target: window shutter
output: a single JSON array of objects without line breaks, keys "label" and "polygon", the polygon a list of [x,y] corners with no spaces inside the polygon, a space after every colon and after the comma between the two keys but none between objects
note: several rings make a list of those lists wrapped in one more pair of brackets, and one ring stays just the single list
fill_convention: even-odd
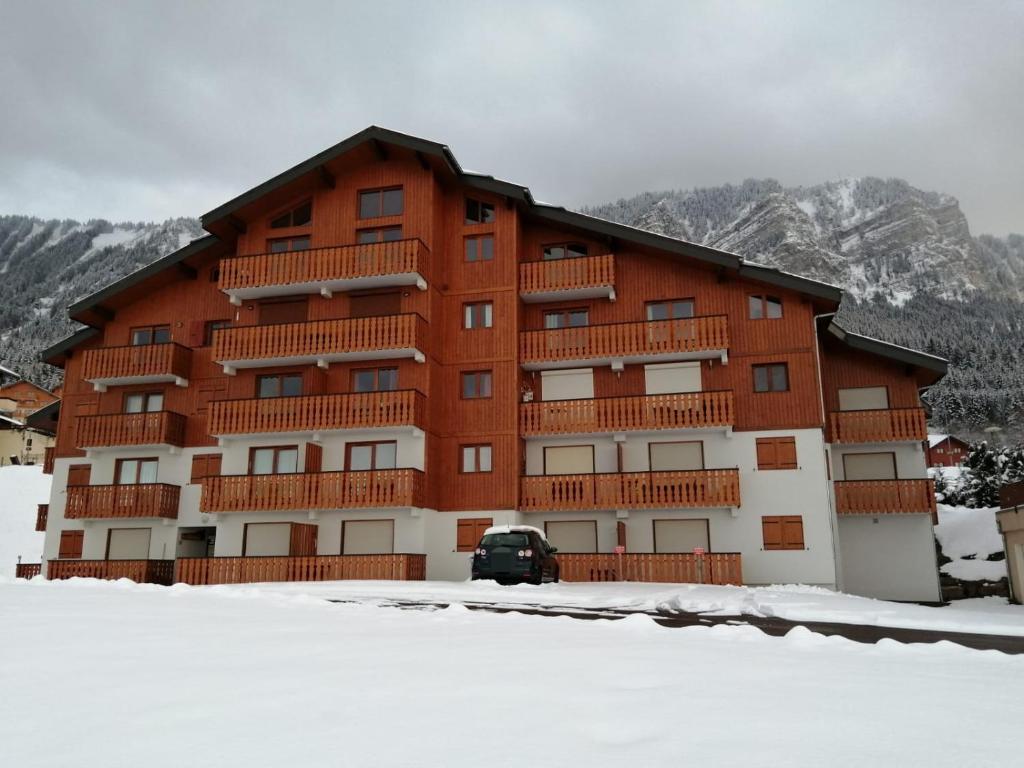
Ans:
[{"label": "window shutter", "polygon": [[205,321],[201,320],[190,320],[188,336],[188,346],[193,347],[203,347],[205,339]]},{"label": "window shutter", "polygon": [[222,454],[209,454],[207,457],[207,470],[206,477],[213,477],[221,475],[222,458]]},{"label": "window shutter", "polygon": [[192,459],[191,475],[190,482],[194,484],[207,476],[208,459],[206,455],[194,455]]},{"label": "window shutter", "polygon": [[758,469],[773,469],[777,467],[776,450],[776,444],[773,438],[756,438],[756,445]]},{"label": "window shutter", "polygon": [[779,549],[783,547],[782,528],[781,518],[776,517],[762,517],[763,539],[764,549]]},{"label": "window shutter", "polygon": [[457,520],[457,551],[472,551],[480,539],[474,539],[476,534],[476,528],[475,521],[471,520]]},{"label": "window shutter", "polygon": [[316,556],[317,544],[317,526],[313,524],[292,523],[290,529],[289,556],[296,557]]},{"label": "window shutter", "polygon": [[624,521],[617,521],[617,546],[627,547],[626,527]]},{"label": "window shutter", "polygon": [[67,485],[90,485],[91,465],[85,464],[79,465],[73,465],[69,467]]},{"label": "window shutter", "polygon": [[61,531],[58,557],[62,559],[80,559],[82,555],[84,531],[80,530]]},{"label": "window shutter", "polygon": [[786,516],[781,519],[782,525],[782,544],[784,549],[804,549],[804,542],[802,520],[802,516]]},{"label": "window shutter", "polygon": [[797,469],[797,457],[796,452],[795,437],[781,437],[776,439],[776,455],[777,465],[779,469]]},{"label": "window shutter", "polygon": [[322,471],[322,449],[320,445],[313,443],[306,443],[305,473],[318,473]]}]

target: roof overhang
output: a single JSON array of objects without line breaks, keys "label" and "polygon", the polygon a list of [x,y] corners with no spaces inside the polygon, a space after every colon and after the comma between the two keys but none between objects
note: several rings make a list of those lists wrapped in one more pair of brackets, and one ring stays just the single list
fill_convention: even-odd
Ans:
[{"label": "roof overhang", "polygon": [[45,349],[39,355],[40,360],[54,366],[62,368],[66,360],[77,346],[97,336],[99,332],[96,328],[85,327]]},{"label": "roof overhang", "polygon": [[832,336],[850,348],[888,359],[912,367],[920,373],[919,378],[923,387],[930,386],[945,376],[948,371],[948,361],[942,358],[905,347],[847,331],[833,320],[828,323],[826,331]]}]

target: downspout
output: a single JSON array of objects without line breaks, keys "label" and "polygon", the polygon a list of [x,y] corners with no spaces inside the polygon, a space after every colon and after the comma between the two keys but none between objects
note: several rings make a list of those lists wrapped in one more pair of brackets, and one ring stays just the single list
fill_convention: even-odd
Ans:
[{"label": "downspout", "polygon": [[836,311],[812,316],[812,321],[814,336],[814,350],[818,383],[818,389],[823,435],[823,444],[829,447],[825,448],[826,489],[833,554],[833,559],[835,574],[835,582],[837,590],[842,590],[842,581],[841,556],[838,542],[837,519],[834,491],[834,485],[832,481],[832,460],[830,444],[825,439],[827,435],[827,415],[824,402],[824,385],[822,370],[818,329],[818,320],[827,317],[835,317]]}]

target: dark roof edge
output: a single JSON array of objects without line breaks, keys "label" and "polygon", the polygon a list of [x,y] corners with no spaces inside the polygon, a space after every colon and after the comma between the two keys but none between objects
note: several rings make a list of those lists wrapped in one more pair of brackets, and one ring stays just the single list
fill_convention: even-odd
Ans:
[{"label": "dark roof edge", "polygon": [[898,345],[847,331],[833,321],[829,325],[827,331],[838,339],[852,348],[889,358],[903,363],[923,368],[944,375],[948,372],[948,361],[939,357]]},{"label": "dark roof edge", "polygon": [[39,353],[39,359],[43,362],[49,363],[51,359],[63,355],[81,343],[95,336],[100,332],[96,328],[84,327],[71,335],[57,342]]}]

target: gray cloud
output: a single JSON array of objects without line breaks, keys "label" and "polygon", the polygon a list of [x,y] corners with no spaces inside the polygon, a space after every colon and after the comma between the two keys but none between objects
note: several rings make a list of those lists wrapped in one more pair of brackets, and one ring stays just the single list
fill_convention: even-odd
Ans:
[{"label": "gray cloud", "polygon": [[1024,45],[1024,4],[1017,2],[800,2],[780,3],[640,2],[379,2],[25,2],[8,0],[0,14],[0,100],[0,211],[75,218],[151,219],[198,214],[371,123],[447,142],[465,166],[529,185],[540,199],[574,206],[601,202],[651,189],[705,186],[770,175],[787,184],[810,184],[841,176],[902,176],[914,185],[959,196],[976,232],[1024,231]]}]

